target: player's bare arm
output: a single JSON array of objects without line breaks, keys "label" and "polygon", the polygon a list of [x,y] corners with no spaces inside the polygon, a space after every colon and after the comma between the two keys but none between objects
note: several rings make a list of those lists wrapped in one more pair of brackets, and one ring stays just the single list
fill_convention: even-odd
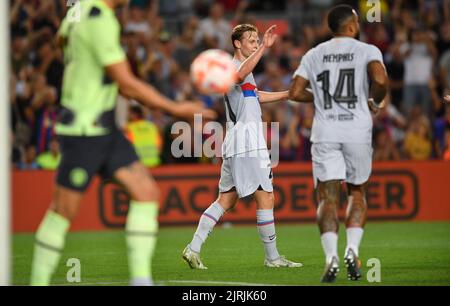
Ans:
[{"label": "player's bare arm", "polygon": [[368,103],[370,108],[373,113],[377,113],[379,110],[385,106],[384,100],[386,96],[388,88],[388,77],[384,65],[378,61],[373,61],[368,64],[368,69],[367,67],[369,77],[371,80],[370,97]]},{"label": "player's bare arm", "polygon": [[444,98],[445,102],[450,103],[450,95],[446,95]]},{"label": "player's bare arm", "polygon": [[127,61],[125,61],[106,67],[106,69],[109,76],[118,84],[121,94],[128,98],[134,99],[147,106],[163,110],[177,117],[189,119],[193,117],[194,114],[200,114],[207,119],[216,119],[216,114],[214,111],[204,108],[201,103],[195,103],[191,102],[187,103],[175,103],[158,92],[156,89],[140,80],[133,75]]},{"label": "player's bare arm", "polygon": [[[276,25],[272,25],[265,33],[263,39],[263,43],[256,48],[252,55],[249,56],[241,65],[238,70],[238,77],[237,82],[242,83],[245,79],[254,69],[264,54],[266,49],[272,47],[277,38],[277,36],[274,32],[277,27]],[[258,45],[259,41],[258,36],[256,32],[248,32],[244,35],[248,36],[243,38],[246,39],[252,44]],[[237,48],[240,48],[240,42],[236,42],[238,43]]]},{"label": "player's bare arm", "polygon": [[296,76],[294,80],[290,90],[289,91],[289,99],[296,102],[313,103],[314,101],[314,96],[312,92],[311,92],[307,89],[309,85],[309,81],[300,76]]},{"label": "player's bare arm", "polygon": [[270,92],[258,91],[258,94],[260,103],[266,103],[281,102],[287,100],[289,97],[289,91],[275,92]]}]

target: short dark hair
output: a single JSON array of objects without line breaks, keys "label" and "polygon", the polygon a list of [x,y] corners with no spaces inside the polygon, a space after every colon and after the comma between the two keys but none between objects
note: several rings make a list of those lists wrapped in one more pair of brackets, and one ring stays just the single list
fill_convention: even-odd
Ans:
[{"label": "short dark hair", "polygon": [[328,15],[328,25],[333,34],[336,34],[340,32],[341,28],[348,19],[349,18],[354,15],[353,13],[354,9],[349,5],[341,4],[343,5],[338,5],[332,8]]},{"label": "short dark hair", "polygon": [[235,49],[236,47],[234,43],[236,39],[237,40],[241,41],[243,34],[248,31],[257,32],[258,32],[258,30],[254,25],[248,24],[240,24],[233,28],[231,38],[233,46]]},{"label": "short dark hair", "polygon": [[134,105],[130,107],[129,112],[135,114],[137,117],[142,118],[144,117],[144,113],[142,109],[139,105]]}]

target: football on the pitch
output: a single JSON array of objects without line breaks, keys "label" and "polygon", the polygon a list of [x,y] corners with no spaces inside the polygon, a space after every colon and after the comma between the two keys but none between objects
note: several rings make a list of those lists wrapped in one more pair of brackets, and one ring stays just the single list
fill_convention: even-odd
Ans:
[{"label": "football on the pitch", "polygon": [[203,52],[194,60],[191,66],[191,78],[194,85],[202,94],[224,94],[229,91],[232,86],[236,83],[237,77],[237,70],[233,62],[232,56],[228,53],[224,51],[216,49],[212,49]]}]

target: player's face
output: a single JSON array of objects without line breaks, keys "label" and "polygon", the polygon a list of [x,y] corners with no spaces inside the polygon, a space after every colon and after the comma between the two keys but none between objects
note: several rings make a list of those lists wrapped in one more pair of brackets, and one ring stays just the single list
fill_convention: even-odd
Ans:
[{"label": "player's face", "polygon": [[354,13],[353,21],[353,25],[355,29],[355,31],[354,38],[359,39],[360,37],[360,31],[359,18],[356,12],[354,10],[353,14]]},{"label": "player's face", "polygon": [[251,56],[257,49],[259,45],[259,37],[257,32],[252,31],[248,31],[243,34],[243,37],[241,41],[241,51],[243,55],[247,58]]}]

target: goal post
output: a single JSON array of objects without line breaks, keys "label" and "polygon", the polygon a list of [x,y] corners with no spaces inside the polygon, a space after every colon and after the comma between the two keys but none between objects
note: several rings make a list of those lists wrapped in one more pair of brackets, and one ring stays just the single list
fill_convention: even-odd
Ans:
[{"label": "goal post", "polygon": [[2,45],[0,48],[0,130],[3,134],[0,138],[0,286],[5,286],[10,285],[11,277],[11,266],[10,262],[11,254],[10,226],[11,222],[10,207],[10,186],[11,168],[10,164],[11,148],[10,144],[11,138],[10,131],[10,97],[9,93],[10,85],[10,46],[9,1],[0,0],[0,41]]}]

